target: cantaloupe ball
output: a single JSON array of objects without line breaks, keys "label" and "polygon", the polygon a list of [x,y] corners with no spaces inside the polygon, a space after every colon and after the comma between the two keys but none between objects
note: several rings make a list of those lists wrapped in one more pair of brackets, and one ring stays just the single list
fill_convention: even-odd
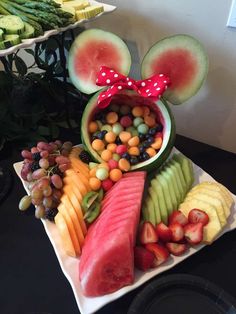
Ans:
[{"label": "cantaloupe ball", "polygon": [[114,143],[116,139],[116,134],[114,132],[110,131],[111,132],[107,132],[105,135],[105,139],[107,143]]},{"label": "cantaloupe ball", "polygon": [[150,157],[154,157],[156,154],[156,150],[154,148],[150,147],[146,149],[146,151]]},{"label": "cantaloupe ball", "polygon": [[107,123],[112,124],[116,123],[118,120],[118,114],[115,112],[110,112],[106,115],[106,119]]},{"label": "cantaloupe ball", "polygon": [[89,172],[89,177],[95,177],[96,175],[96,173],[97,167],[92,168]]},{"label": "cantaloupe ball", "polygon": [[134,147],[130,147],[128,150],[128,152],[130,155],[139,156],[140,152],[138,147],[132,146]]},{"label": "cantaloupe ball", "polygon": [[124,131],[122,131],[119,135],[119,137],[122,142],[122,143],[126,143],[130,140],[132,136],[130,132]]},{"label": "cantaloupe ball", "polygon": [[119,181],[122,177],[122,171],[119,169],[112,169],[109,174],[110,179],[114,182],[115,182]]},{"label": "cantaloupe ball", "polygon": [[110,150],[106,149],[104,150],[103,150],[101,154],[101,158],[105,161],[109,161],[112,157],[112,152]]},{"label": "cantaloupe ball", "polygon": [[140,106],[135,106],[134,108],[133,106],[132,112],[133,116],[138,117],[144,116],[143,115],[143,108]]},{"label": "cantaloupe ball", "polygon": [[110,143],[107,145],[107,149],[113,153],[115,153],[116,152],[117,144],[113,143]]},{"label": "cantaloupe ball", "polygon": [[98,123],[97,125],[96,121],[91,121],[89,124],[88,129],[90,133],[95,133],[98,129]]},{"label": "cantaloupe ball", "polygon": [[95,191],[99,190],[101,186],[101,182],[98,178],[94,177],[93,177],[89,179],[89,183],[90,187],[93,191]]},{"label": "cantaloupe ball", "polygon": [[144,117],[144,121],[146,125],[150,127],[150,128],[155,126],[156,124],[155,118],[151,117],[153,116],[148,115]]},{"label": "cantaloupe ball", "polygon": [[144,117],[150,114],[150,108],[148,106],[144,106],[143,109],[143,115]]},{"label": "cantaloupe ball", "polygon": [[131,167],[129,161],[124,158],[121,158],[118,162],[119,169],[122,171],[129,171],[130,167]]},{"label": "cantaloupe ball", "polygon": [[104,169],[110,170],[110,168],[107,162],[101,162],[103,163],[99,164],[97,168],[106,168]]},{"label": "cantaloupe ball", "polygon": [[92,141],[92,148],[97,151],[100,151],[104,149],[105,145],[103,141],[99,139],[96,139]]},{"label": "cantaloupe ball", "polygon": [[128,145],[131,146],[138,146],[140,141],[138,136],[136,136],[132,137],[128,142]]},{"label": "cantaloupe ball", "polygon": [[151,147],[155,149],[156,150],[160,149],[162,145],[162,139],[163,138],[160,137],[156,138],[154,143],[150,145],[152,146]]}]

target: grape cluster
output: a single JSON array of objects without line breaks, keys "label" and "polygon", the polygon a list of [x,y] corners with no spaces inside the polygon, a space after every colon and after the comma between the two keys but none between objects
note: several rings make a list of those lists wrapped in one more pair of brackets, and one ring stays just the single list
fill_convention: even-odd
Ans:
[{"label": "grape cluster", "polygon": [[27,181],[30,194],[29,196],[24,196],[19,203],[19,209],[23,211],[27,209],[31,204],[35,205],[35,217],[40,219],[45,218],[52,221],[57,212],[57,207],[60,201],[62,194],[63,180],[62,180],[64,172],[70,167],[70,160],[68,157],[72,149],[72,143],[68,141],[63,143],[57,139],[55,142],[45,143],[47,142],[38,142],[36,147],[32,147],[31,150],[24,150],[20,153],[24,159],[23,166],[21,170],[21,176],[23,180]]}]

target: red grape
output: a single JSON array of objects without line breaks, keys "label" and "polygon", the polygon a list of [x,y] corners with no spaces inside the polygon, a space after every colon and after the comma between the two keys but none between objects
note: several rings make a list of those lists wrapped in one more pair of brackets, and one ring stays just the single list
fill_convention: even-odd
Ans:
[{"label": "red grape", "polygon": [[49,156],[49,152],[45,150],[40,152],[40,156],[43,158],[47,158]]},{"label": "red grape", "polygon": [[48,169],[49,167],[49,161],[45,158],[41,158],[39,161],[39,166],[44,169]]},{"label": "red grape", "polygon": [[61,189],[63,186],[63,182],[60,176],[56,174],[55,174],[51,176],[51,181],[54,186],[58,189]]},{"label": "red grape", "polygon": [[67,164],[60,164],[59,166],[59,170],[63,173],[68,169],[70,168],[70,164],[66,163]]},{"label": "red grape", "polygon": [[35,179],[37,180],[45,176],[46,176],[47,173],[46,170],[41,168],[42,169],[38,169],[36,170],[32,173],[32,177],[35,181]]},{"label": "red grape", "polygon": [[68,158],[64,156],[57,156],[55,159],[56,163],[59,164],[70,164],[70,162],[69,158]]},{"label": "red grape", "polygon": [[32,153],[31,152],[27,150],[23,150],[21,153],[22,157],[30,160],[32,159]]}]

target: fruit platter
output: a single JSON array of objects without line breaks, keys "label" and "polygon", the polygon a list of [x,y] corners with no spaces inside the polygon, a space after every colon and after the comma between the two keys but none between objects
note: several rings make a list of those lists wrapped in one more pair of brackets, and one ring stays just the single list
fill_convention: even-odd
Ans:
[{"label": "fruit platter", "polygon": [[70,77],[73,84],[84,93],[93,94],[84,110],[81,122],[81,145],[74,145],[70,141],[38,142],[35,146],[22,151],[23,161],[14,164],[15,170],[28,193],[19,201],[19,210],[26,211],[30,206],[35,205],[35,217],[41,220],[54,249],[63,272],[71,285],[81,314],[93,313],[108,303],[138,287],[153,277],[169,269],[197,252],[205,246],[210,245],[226,232],[233,230],[236,226],[235,197],[228,189],[205,172],[175,148],[175,122],[168,103],[179,105],[186,101],[198,91],[207,75],[208,61],[206,53],[200,42],[189,35],[174,35],[159,41],[148,51],[143,60],[141,68],[141,80],[135,80],[127,76],[131,65],[131,56],[124,42],[115,34],[97,29],[90,29],[81,33],[75,40],[70,50],[68,64]]},{"label": "fruit platter", "polygon": [[[93,0],[87,1],[82,0],[60,1],[49,0],[31,1],[22,0],[14,1],[4,1],[6,0],[0,2],[0,57],[11,54],[22,48],[26,48],[38,42],[46,41],[51,36],[76,28],[91,20],[96,19],[105,14],[113,12],[117,7]],[[50,14],[55,14],[51,16]]]}]

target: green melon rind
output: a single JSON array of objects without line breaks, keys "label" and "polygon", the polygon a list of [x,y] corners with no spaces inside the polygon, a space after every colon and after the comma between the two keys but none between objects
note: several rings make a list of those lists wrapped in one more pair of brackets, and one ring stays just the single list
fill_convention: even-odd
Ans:
[{"label": "green melon rind", "polygon": [[[162,147],[156,155],[148,160],[139,164],[132,166],[130,171],[145,170],[149,172],[158,168],[164,163],[169,156],[171,152],[174,145],[176,133],[175,121],[171,111],[167,103],[164,99],[158,100],[158,105],[162,113],[165,118],[167,131],[166,131],[168,135],[163,141]],[[87,151],[89,152],[93,160],[100,163],[103,162],[101,158],[92,148],[87,130],[88,130],[88,126],[90,114],[93,110],[97,104],[97,98],[100,92],[99,91],[91,98],[86,107],[83,114],[81,122],[81,135],[82,143]],[[131,91],[126,91],[126,93],[134,93]]]},{"label": "green melon rind", "polygon": [[[122,39],[116,35],[110,32],[104,31],[100,29],[88,29],[83,32],[77,36],[73,43],[69,52],[68,63],[68,68],[69,74],[71,81],[77,89],[78,89],[82,92],[87,94],[91,94],[99,90],[101,90],[102,86],[97,86],[95,82],[83,82],[78,76],[75,72],[74,61],[74,56],[77,50],[89,41],[101,39],[102,41],[107,40],[108,42],[117,46],[117,49],[123,57],[122,68],[119,69],[119,72],[127,76],[129,73],[131,65],[131,56],[128,47]],[[98,66],[105,66],[107,64],[102,64]],[[114,67],[116,64],[114,59],[114,61]],[[90,57],[88,55],[88,62]]]},{"label": "green melon rind", "polygon": [[145,79],[155,74],[152,70],[150,66],[154,59],[158,58],[158,55],[170,49],[181,48],[186,48],[192,52],[196,57],[199,67],[198,73],[192,83],[187,85],[184,91],[172,91],[170,86],[164,94],[164,98],[174,105],[178,105],[183,103],[196,94],[201,87],[206,78],[208,71],[209,64],[208,57],[204,48],[198,40],[191,36],[184,34],[172,35],[174,36],[167,37],[159,41],[151,47],[144,57],[141,67],[141,75],[143,79]]}]

